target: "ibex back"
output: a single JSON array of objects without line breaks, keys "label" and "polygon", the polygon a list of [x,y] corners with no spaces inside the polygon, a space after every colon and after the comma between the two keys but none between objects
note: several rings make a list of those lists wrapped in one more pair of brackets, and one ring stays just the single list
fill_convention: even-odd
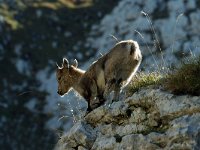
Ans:
[{"label": "ibex back", "polygon": [[[77,68],[77,60],[74,65],[69,65],[68,59],[63,59],[63,63],[62,67],[58,67],[57,71],[58,89],[58,94],[63,95],[68,92],[72,87],[82,96],[88,101],[88,109],[89,111],[97,107],[103,103],[111,92],[114,91],[114,95],[113,99],[118,101],[120,90],[128,84],[137,70],[141,62],[142,58],[141,52],[137,42],[132,40],[125,40],[127,41],[122,41],[118,43],[106,54],[93,63],[86,72]],[[111,103],[111,101],[108,102]]]}]

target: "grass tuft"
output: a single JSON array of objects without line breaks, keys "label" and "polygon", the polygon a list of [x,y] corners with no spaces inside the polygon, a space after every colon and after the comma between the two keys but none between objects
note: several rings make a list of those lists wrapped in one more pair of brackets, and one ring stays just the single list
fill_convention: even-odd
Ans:
[{"label": "grass tuft", "polygon": [[200,57],[193,57],[192,59],[186,62],[183,62],[183,63],[180,68],[177,68],[171,73],[166,77],[166,81],[164,85],[164,86],[167,90],[171,91],[175,94],[186,94],[195,95],[199,96],[200,94]]},{"label": "grass tuft", "polygon": [[146,87],[151,85],[155,85],[161,83],[161,79],[164,77],[160,74],[162,73],[156,72],[148,73],[140,72],[136,74],[132,80],[129,85],[128,92],[128,93],[132,93],[136,92],[143,87]]},{"label": "grass tuft", "polygon": [[164,89],[173,93],[173,94],[180,95],[187,94],[189,95],[200,96],[200,56],[198,57],[193,57],[190,59],[186,61],[182,62],[182,64],[178,67],[165,74],[158,72],[147,73],[141,72],[135,75],[128,87],[128,95],[130,95],[137,91],[143,87],[146,87],[150,85],[161,85]]}]

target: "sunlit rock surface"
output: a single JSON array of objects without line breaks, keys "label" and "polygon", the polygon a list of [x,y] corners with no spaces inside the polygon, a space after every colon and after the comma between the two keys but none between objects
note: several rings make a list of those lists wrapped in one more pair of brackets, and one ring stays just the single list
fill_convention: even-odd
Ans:
[{"label": "sunlit rock surface", "polygon": [[[55,150],[59,150],[76,149],[80,146],[86,149],[100,150],[107,149],[114,149],[118,150],[125,149],[143,150],[168,149],[200,149],[200,97],[184,95],[185,96],[176,96],[160,89],[146,88],[137,92],[127,99],[112,103],[110,107],[106,106],[102,106],[94,110],[88,114],[81,120],[76,123],[67,133],[63,135],[56,146]],[[88,145],[86,141],[91,141]]]}]

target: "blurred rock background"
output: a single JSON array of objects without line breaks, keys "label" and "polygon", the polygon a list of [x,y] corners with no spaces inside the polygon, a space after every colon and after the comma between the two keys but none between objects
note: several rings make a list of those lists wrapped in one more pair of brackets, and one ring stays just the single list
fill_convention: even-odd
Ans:
[{"label": "blurred rock background", "polygon": [[144,59],[140,69],[145,71],[158,70],[177,66],[180,61],[191,56],[198,56],[200,53],[200,25],[200,4],[199,0],[158,0],[152,1],[148,0],[144,1],[136,0],[121,0],[117,1],[113,0],[0,0],[0,78],[0,149],[10,150],[28,150],[53,149],[60,135],[65,131],[69,130],[74,122],[77,121],[81,109],[85,109],[86,103],[82,100],[73,100],[78,97],[72,93],[61,98],[57,94],[57,83],[55,77],[55,62],[61,63],[63,57],[67,57],[71,61],[75,58],[78,60],[81,68],[86,69],[92,61],[112,47],[117,42],[109,35],[114,35],[118,40],[133,39],[139,42]]},{"label": "blurred rock background", "polygon": [[[40,87],[44,85],[38,78],[45,80],[53,73],[55,73],[55,62],[60,63],[63,57],[71,59],[77,58],[80,63],[85,61],[96,53],[96,50],[90,49],[84,45],[85,40],[89,33],[92,25],[98,23],[106,14],[111,12],[113,7],[118,3],[112,0],[105,1],[97,0],[92,1],[90,0],[37,0],[0,0],[0,78],[1,76],[0,85],[0,149],[5,150],[29,150],[48,150],[53,149],[62,128],[62,120],[66,124],[67,119],[58,120],[61,116],[57,104],[60,97],[56,94],[57,86],[55,77],[51,84],[55,84],[50,87],[55,96],[53,99],[47,99],[47,95],[51,93],[44,88]],[[57,118],[50,122],[51,128],[46,123],[57,113]],[[52,100],[54,105],[50,106],[51,110],[46,107]],[[67,106],[63,106],[64,111],[68,111]],[[44,74],[43,70],[47,71]],[[54,124],[58,124],[56,127]]]}]

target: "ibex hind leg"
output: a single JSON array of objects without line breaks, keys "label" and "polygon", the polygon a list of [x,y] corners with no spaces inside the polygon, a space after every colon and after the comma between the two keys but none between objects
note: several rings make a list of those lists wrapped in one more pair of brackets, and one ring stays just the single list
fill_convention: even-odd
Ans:
[{"label": "ibex hind leg", "polygon": [[113,100],[111,101],[119,101],[119,97],[120,93],[119,95],[120,91],[120,87],[115,87]]},{"label": "ibex hind leg", "polygon": [[112,102],[112,97],[110,93],[111,93],[112,89],[112,84],[108,83],[109,84],[106,84],[105,90],[103,96],[105,100],[106,100],[105,105],[110,105]]},{"label": "ibex hind leg", "polygon": [[95,99],[90,100],[90,106],[93,110],[94,109],[100,106],[101,104],[101,102],[99,98],[97,97],[93,98]]},{"label": "ibex hind leg", "polygon": [[91,109],[96,109],[94,108],[98,107],[99,102],[100,103],[98,98],[97,97],[97,86],[94,80],[92,80],[90,88],[90,92],[91,96],[90,97],[90,101],[89,106],[90,104]]},{"label": "ibex hind leg", "polygon": [[115,87],[114,90],[115,91],[111,91],[108,95],[107,98],[105,105],[108,105],[110,107],[113,101],[114,102],[119,101],[119,96],[120,88],[119,87]]},{"label": "ibex hind leg", "polygon": [[97,96],[97,99],[98,97],[100,104],[99,102],[99,106],[103,105],[106,101],[103,96],[103,93]]},{"label": "ibex hind leg", "polygon": [[121,100],[125,100],[126,98],[126,89],[122,89],[121,91],[120,89],[119,99]]},{"label": "ibex hind leg", "polygon": [[92,109],[89,103],[88,102],[88,107],[86,111],[86,115],[87,114],[92,111]]},{"label": "ibex hind leg", "polygon": [[99,106],[99,102],[98,101],[93,99],[94,100],[90,100],[88,103],[88,106],[86,114],[90,113],[92,111]]},{"label": "ibex hind leg", "polygon": [[[119,99],[120,88],[121,86],[122,80],[121,78],[117,80],[115,79],[110,80],[106,86],[105,91],[106,101],[107,99],[106,104],[110,106],[110,104],[114,101],[118,101]],[[113,93],[110,92],[114,91],[114,96]]]},{"label": "ibex hind leg", "polygon": [[106,100],[106,105],[110,106],[113,101],[118,101],[119,100],[119,96],[120,88],[119,83],[118,85],[115,79],[113,79],[108,86],[108,90],[109,89],[106,95],[107,95],[106,98],[107,102]]},{"label": "ibex hind leg", "polygon": [[113,101],[119,101],[120,96],[120,92],[121,88],[120,84],[116,83],[114,89],[114,94]]},{"label": "ibex hind leg", "polygon": [[121,88],[122,86],[122,78],[119,79],[115,81],[117,82],[114,84],[114,94],[113,101],[119,101]]}]

